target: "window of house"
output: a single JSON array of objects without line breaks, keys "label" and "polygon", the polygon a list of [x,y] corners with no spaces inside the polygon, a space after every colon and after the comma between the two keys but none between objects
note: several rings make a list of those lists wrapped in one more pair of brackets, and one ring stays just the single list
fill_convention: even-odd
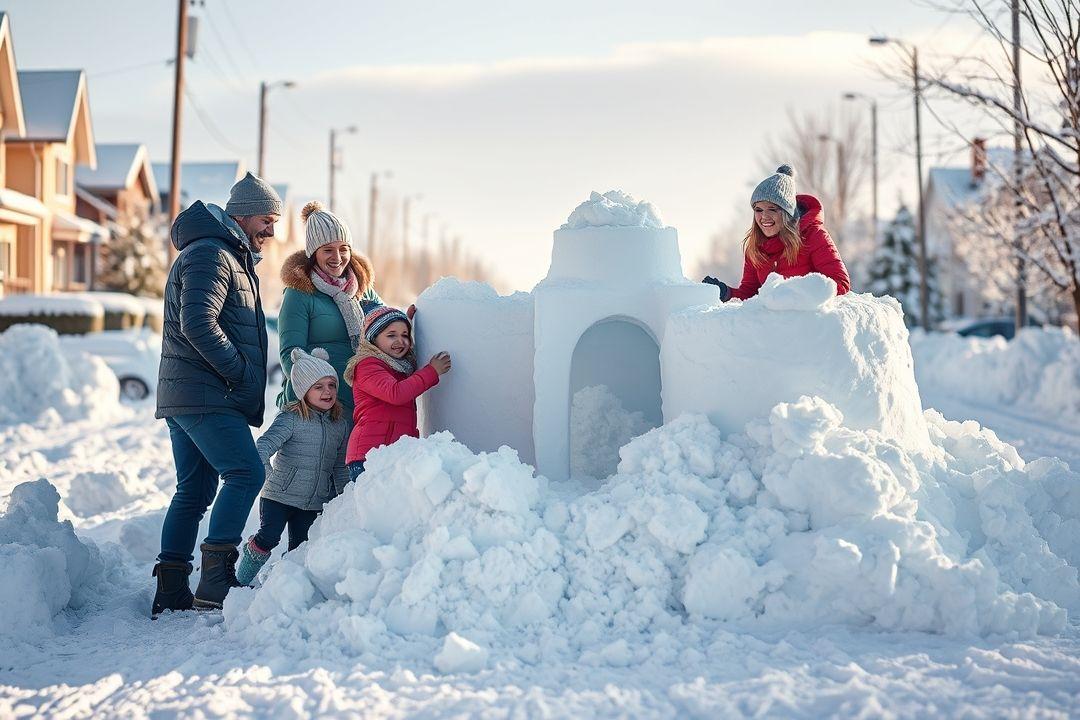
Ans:
[{"label": "window of house", "polygon": [[61,159],[57,158],[56,163],[56,193],[59,195],[69,195],[70,169],[68,163]]},{"label": "window of house", "polygon": [[85,284],[88,282],[89,278],[88,270],[89,266],[89,257],[88,246],[84,244],[79,244],[74,247],[72,259],[72,281],[76,283]]},{"label": "window of house", "polygon": [[8,277],[11,271],[12,257],[12,247],[11,243],[0,240],[0,286],[4,283]]}]

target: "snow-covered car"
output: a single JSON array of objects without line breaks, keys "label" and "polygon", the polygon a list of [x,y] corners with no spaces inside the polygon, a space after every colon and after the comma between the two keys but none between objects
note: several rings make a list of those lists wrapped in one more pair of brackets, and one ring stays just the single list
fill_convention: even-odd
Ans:
[{"label": "snow-covered car", "polygon": [[[967,319],[955,321],[942,325],[942,329],[954,332],[962,337],[980,337],[987,338],[997,336],[1001,336],[1010,341],[1015,336],[1015,320],[1011,317],[991,317],[989,318]],[[1042,324],[1030,319],[1028,321],[1028,327],[1040,327]]]},{"label": "snow-covered car", "polygon": [[[143,328],[132,330],[117,330],[75,335],[62,336],[61,340],[66,346],[101,357],[119,379],[121,397],[130,400],[143,400],[156,390],[161,351],[161,336],[150,330]],[[280,360],[278,334],[268,328],[267,367],[267,384],[273,386],[280,384],[283,376]]]},{"label": "snow-covered car", "polygon": [[66,347],[79,350],[101,357],[118,378],[121,397],[130,400],[143,400],[156,388],[161,351],[161,336],[148,329],[142,328],[133,330],[114,330],[78,335],[61,336],[61,341]]}]

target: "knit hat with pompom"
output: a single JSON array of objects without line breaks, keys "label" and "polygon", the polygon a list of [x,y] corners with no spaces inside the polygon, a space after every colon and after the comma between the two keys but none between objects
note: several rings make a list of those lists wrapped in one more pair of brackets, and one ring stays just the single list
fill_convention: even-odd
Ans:
[{"label": "knit hat with pompom", "polygon": [[294,393],[297,398],[303,398],[314,384],[324,377],[332,377],[337,379],[338,373],[328,361],[330,356],[324,348],[314,348],[309,355],[300,348],[294,348],[290,354],[293,364],[290,374],[290,379]]},{"label": "knit hat with pompom", "polygon": [[305,225],[306,256],[311,258],[320,246],[335,242],[343,242],[351,246],[351,234],[347,225],[331,212],[325,209],[319,201],[311,201],[305,205],[301,212],[301,218]]},{"label": "knit hat with pompom", "polygon": [[793,218],[797,218],[796,194],[794,180],[795,171],[788,165],[784,164],[778,167],[776,173],[768,177],[759,183],[752,194],[751,206],[760,201],[769,202],[779,207]]}]

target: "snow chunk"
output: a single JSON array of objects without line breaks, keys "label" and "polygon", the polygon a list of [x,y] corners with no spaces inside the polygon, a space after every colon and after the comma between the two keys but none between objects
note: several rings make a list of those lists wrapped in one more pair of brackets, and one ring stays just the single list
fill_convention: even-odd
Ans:
[{"label": "snow chunk", "polygon": [[24,640],[51,634],[53,617],[68,607],[82,607],[91,597],[102,577],[104,566],[97,546],[79,541],[69,521],[58,522],[59,494],[46,479],[16,485],[12,492],[7,509],[0,517],[0,567],[4,567],[4,581],[0,585],[0,635]]},{"label": "snow chunk", "polygon": [[651,203],[644,201],[637,202],[631,195],[620,190],[612,190],[603,194],[592,192],[589,199],[577,206],[561,229],[580,229],[588,227],[637,227],[659,229],[664,227],[657,209]]},{"label": "snow chunk", "polygon": [[434,658],[434,665],[441,673],[472,673],[483,669],[487,663],[488,651],[470,640],[451,631],[446,637],[441,650]]},{"label": "snow chunk", "polygon": [[642,434],[653,427],[640,411],[629,411],[624,408],[619,398],[605,384],[582,388],[574,394],[570,413],[570,461],[571,475],[603,479],[614,473],[618,462],[618,450],[633,438]]},{"label": "snow chunk", "polygon": [[55,330],[39,325],[16,325],[0,334],[0,396],[5,399],[0,405],[0,424],[33,423],[51,425],[85,419],[104,421],[122,411],[117,378],[101,358],[63,346]]},{"label": "snow chunk", "polygon": [[785,278],[775,273],[768,276],[755,297],[746,302],[759,301],[769,310],[778,311],[818,310],[828,301],[836,296],[836,284],[832,279],[815,272],[799,278]]}]

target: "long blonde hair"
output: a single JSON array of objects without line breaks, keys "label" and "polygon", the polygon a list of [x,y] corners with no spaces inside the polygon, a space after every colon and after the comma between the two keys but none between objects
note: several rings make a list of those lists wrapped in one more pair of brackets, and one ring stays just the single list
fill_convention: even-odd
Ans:
[{"label": "long blonde hair", "polygon": [[[778,236],[784,247],[783,256],[788,263],[794,263],[801,248],[802,242],[797,223],[794,217],[781,209],[782,226]],[[751,227],[745,235],[743,244],[745,256],[757,267],[763,267],[769,262],[761,246],[768,239],[761,230],[756,221],[752,221]]]},{"label": "long blonde hair", "polygon": [[[305,421],[309,420],[312,412],[311,406],[307,402],[303,396],[297,400],[289,403],[283,406],[283,410],[297,413]],[[344,411],[343,405],[340,400],[336,400],[334,405],[329,410],[331,421],[336,422],[340,419]]]}]

